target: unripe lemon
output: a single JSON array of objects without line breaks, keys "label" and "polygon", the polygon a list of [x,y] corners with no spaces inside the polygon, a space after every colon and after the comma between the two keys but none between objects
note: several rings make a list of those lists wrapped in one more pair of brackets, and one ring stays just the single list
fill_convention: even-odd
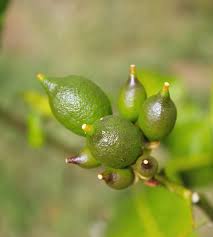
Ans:
[{"label": "unripe lemon", "polygon": [[162,90],[157,94],[148,98],[144,103],[142,106],[138,121],[138,125],[142,130],[144,134],[148,139],[152,141],[159,140],[165,137],[171,132],[174,127],[176,120],[177,116],[177,112],[176,107],[173,101],[171,100],[169,92],[169,83],[166,82],[164,85]]},{"label": "unripe lemon", "polygon": [[136,69],[135,65],[130,65],[130,71],[129,78],[127,81],[121,89],[118,100],[118,105],[119,111],[122,117],[133,122],[135,122],[138,118],[140,111],[142,105],[146,99],[146,92],[143,86],[137,78],[136,73]]},{"label": "unripe lemon", "polygon": [[102,90],[96,84],[89,80],[83,77],[74,75],[69,76],[61,78],[55,77],[47,77],[40,74],[36,77],[40,80],[48,95],[49,99],[50,106],[53,113],[60,123],[73,132],[79,135],[85,136],[81,128],[82,124],[86,123],[91,124],[102,117],[107,115],[112,114],[111,104],[108,98]]},{"label": "unripe lemon", "polygon": [[142,135],[139,129],[135,125],[128,121],[118,116],[107,116],[97,121],[92,125],[84,125],[82,126],[87,135],[87,144],[91,152],[95,158],[105,165],[110,167],[117,168],[123,168],[128,166],[135,162],[142,152],[142,148],[143,142]]}]

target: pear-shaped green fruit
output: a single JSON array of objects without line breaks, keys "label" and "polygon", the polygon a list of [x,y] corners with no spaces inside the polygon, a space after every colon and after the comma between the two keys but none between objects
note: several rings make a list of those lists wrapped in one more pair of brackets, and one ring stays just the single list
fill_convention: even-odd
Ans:
[{"label": "pear-shaped green fruit", "polygon": [[148,139],[152,141],[159,140],[165,137],[171,132],[174,127],[176,120],[177,116],[177,112],[176,107],[173,101],[171,100],[169,92],[169,83],[165,82],[162,90],[157,94],[148,98],[144,103],[142,106],[138,122],[139,127],[141,128],[144,134]]},{"label": "pear-shaped green fruit", "polygon": [[81,128],[82,124],[86,123],[91,124],[102,117],[107,115],[112,114],[111,104],[108,98],[102,90],[95,84],[91,81],[83,77],[74,75],[69,76],[61,78],[51,77],[47,77],[41,74],[36,77],[40,80],[48,95],[49,99],[50,106],[53,113],[58,120],[62,124],[67,128],[76,134],[84,136],[84,133]]},{"label": "pear-shaped green fruit", "polygon": [[98,175],[98,179],[103,180],[105,181],[108,186],[114,189],[121,190],[119,189],[124,189],[128,187],[133,184],[134,180],[134,173],[131,168],[120,169],[106,168],[106,170]]},{"label": "pear-shaped green fruit", "polygon": [[149,155],[142,155],[137,161],[135,165],[135,168],[141,179],[148,180],[153,178],[156,174],[158,170],[158,163],[156,159]]},{"label": "pear-shaped green fruit", "polygon": [[91,152],[95,158],[105,165],[110,167],[117,168],[123,168],[128,166],[135,162],[135,161],[142,153],[143,138],[139,128],[130,122],[118,116],[114,116],[110,115],[112,116],[107,116],[101,119],[96,121],[93,125],[89,125],[83,124],[82,128],[88,136],[87,137],[87,144]]},{"label": "pear-shaped green fruit", "polygon": [[136,69],[135,65],[130,65],[130,71],[129,78],[127,81],[121,89],[118,100],[118,106],[121,116],[133,122],[135,122],[138,118],[142,104],[143,104],[147,97],[146,92],[143,86],[137,78],[136,73]]},{"label": "pear-shaped green fruit", "polygon": [[94,168],[100,166],[100,162],[95,159],[88,148],[86,147],[85,147],[80,151],[79,155],[70,157],[66,159],[66,163],[71,164],[75,164],[83,168],[90,169],[90,168]]}]

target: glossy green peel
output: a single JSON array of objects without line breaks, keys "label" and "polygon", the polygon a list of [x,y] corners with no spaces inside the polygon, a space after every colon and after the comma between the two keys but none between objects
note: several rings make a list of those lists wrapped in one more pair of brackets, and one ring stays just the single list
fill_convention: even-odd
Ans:
[{"label": "glossy green peel", "polygon": [[137,78],[136,73],[136,69],[135,65],[130,65],[130,69],[129,78],[127,81],[121,89],[118,100],[118,105],[119,111],[122,117],[133,122],[135,122],[138,118],[142,104],[143,104],[147,97],[146,92],[143,86]]},{"label": "glossy green peel", "polygon": [[121,169],[106,168],[102,173],[98,174],[98,179],[100,180],[104,180],[107,185],[112,188],[117,190],[124,189],[128,187],[133,184],[134,180],[134,173],[132,169],[131,168]]},{"label": "glossy green peel", "polygon": [[145,136],[151,141],[161,140],[162,139],[168,135],[172,130],[174,128],[177,116],[177,112],[176,107],[173,101],[171,100],[169,90],[169,83],[165,82],[163,87],[161,91],[157,94],[148,98],[144,103],[142,106],[138,122],[139,127],[141,128]]},{"label": "glossy green peel", "polygon": [[117,116],[110,115],[105,117],[100,120],[96,121],[93,125],[93,129],[94,133],[91,135],[87,136],[87,144],[92,153],[95,158],[105,165],[110,167],[117,168],[123,168],[128,166],[135,162],[136,159],[140,156],[142,152],[143,138],[141,133],[139,129],[135,125],[121,117]]},{"label": "glossy green peel", "polygon": [[93,124],[97,120],[104,116],[112,114],[111,104],[108,98],[102,90],[96,84],[89,80],[83,77],[74,75],[69,76],[60,78],[56,77],[47,77],[39,73],[37,76],[48,95],[50,105],[52,112],[59,122],[67,128],[78,135],[85,136],[85,134],[82,129],[82,124]]}]

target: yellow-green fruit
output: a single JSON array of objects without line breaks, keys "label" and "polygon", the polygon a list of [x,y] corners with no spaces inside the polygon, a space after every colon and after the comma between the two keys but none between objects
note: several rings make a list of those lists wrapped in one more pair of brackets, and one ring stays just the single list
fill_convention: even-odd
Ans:
[{"label": "yellow-green fruit", "polygon": [[169,83],[166,82],[164,85],[162,90],[157,94],[148,98],[144,103],[142,106],[138,121],[138,125],[142,130],[144,134],[148,139],[152,141],[159,140],[167,136],[172,130],[174,128],[177,116],[177,112],[176,107],[173,101],[171,100],[169,92]]},{"label": "yellow-green fruit", "polygon": [[98,175],[98,179],[103,180],[105,181],[108,186],[114,189],[121,190],[119,189],[124,189],[128,187],[133,184],[134,180],[134,173],[131,168],[120,169],[106,168],[106,170],[100,174]]},{"label": "yellow-green fruit", "polygon": [[95,84],[91,81],[83,77],[74,75],[69,76],[61,78],[53,77],[47,77],[40,74],[39,73],[38,77],[46,91],[48,95],[51,109],[54,115],[58,120],[63,125],[70,130],[76,134],[84,136],[84,133],[81,128],[82,124],[86,123],[91,124],[102,117],[107,115],[112,114],[111,104],[108,98],[102,90]]},{"label": "yellow-green fruit", "polygon": [[95,159],[88,148],[86,147],[85,147],[80,151],[79,155],[70,157],[66,159],[66,163],[71,164],[75,164],[83,168],[90,169],[90,168],[94,168],[100,166],[100,162]]},{"label": "yellow-green fruit", "polygon": [[146,92],[143,86],[137,78],[136,73],[135,65],[131,65],[130,68],[130,73],[129,78],[122,88],[121,89],[118,100],[118,106],[121,116],[133,122],[135,122],[138,118],[142,104],[143,104],[147,97]]},{"label": "yellow-green fruit", "polygon": [[105,165],[110,167],[117,168],[123,168],[128,166],[135,162],[142,152],[143,139],[142,134],[139,129],[135,125],[128,121],[118,116],[114,116],[110,115],[112,116],[107,116],[97,121],[92,125],[83,125],[82,127],[84,131],[88,134],[87,139],[87,144],[91,152],[95,158]]},{"label": "yellow-green fruit", "polygon": [[147,155],[142,155],[137,161],[135,165],[135,169],[142,179],[147,180],[152,179],[156,174],[158,170],[158,163],[156,159],[151,156]]}]

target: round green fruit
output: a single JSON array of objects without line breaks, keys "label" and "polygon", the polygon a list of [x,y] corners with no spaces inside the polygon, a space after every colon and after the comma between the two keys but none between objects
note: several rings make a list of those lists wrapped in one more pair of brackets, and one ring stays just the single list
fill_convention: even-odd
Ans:
[{"label": "round green fruit", "polygon": [[86,123],[91,124],[102,117],[107,115],[112,114],[111,104],[108,98],[102,90],[95,84],[91,81],[83,77],[74,75],[69,76],[61,78],[53,77],[47,77],[41,74],[36,77],[40,80],[48,95],[51,109],[54,115],[60,123],[73,132],[79,135],[85,135],[81,128],[82,124]]},{"label": "round green fruit", "polygon": [[132,169],[130,168],[120,169],[106,168],[106,170],[98,175],[98,179],[103,180],[105,181],[108,186],[114,189],[121,190],[119,189],[124,189],[128,187],[133,184],[134,180],[134,173]]},{"label": "round green fruit", "polygon": [[156,159],[151,156],[147,155],[149,156],[144,155],[146,156],[142,155],[137,161],[135,166],[136,170],[142,179],[147,180],[148,180],[154,177],[156,174],[158,170],[158,163]]},{"label": "round green fruit", "polygon": [[87,144],[91,152],[95,158],[105,165],[110,167],[117,168],[123,168],[128,166],[134,163],[137,158],[139,157],[142,152],[143,139],[142,134],[136,126],[130,122],[118,116],[107,116],[97,121],[92,125],[83,125],[82,127],[84,131],[88,134],[87,139]]},{"label": "round green fruit", "polygon": [[169,92],[169,83],[165,82],[163,89],[156,95],[150,97],[146,100],[142,106],[138,121],[138,125],[142,130],[145,136],[151,141],[153,141],[160,140],[168,135],[172,130],[174,128],[177,116],[177,112],[176,107],[173,101],[171,100]]}]

